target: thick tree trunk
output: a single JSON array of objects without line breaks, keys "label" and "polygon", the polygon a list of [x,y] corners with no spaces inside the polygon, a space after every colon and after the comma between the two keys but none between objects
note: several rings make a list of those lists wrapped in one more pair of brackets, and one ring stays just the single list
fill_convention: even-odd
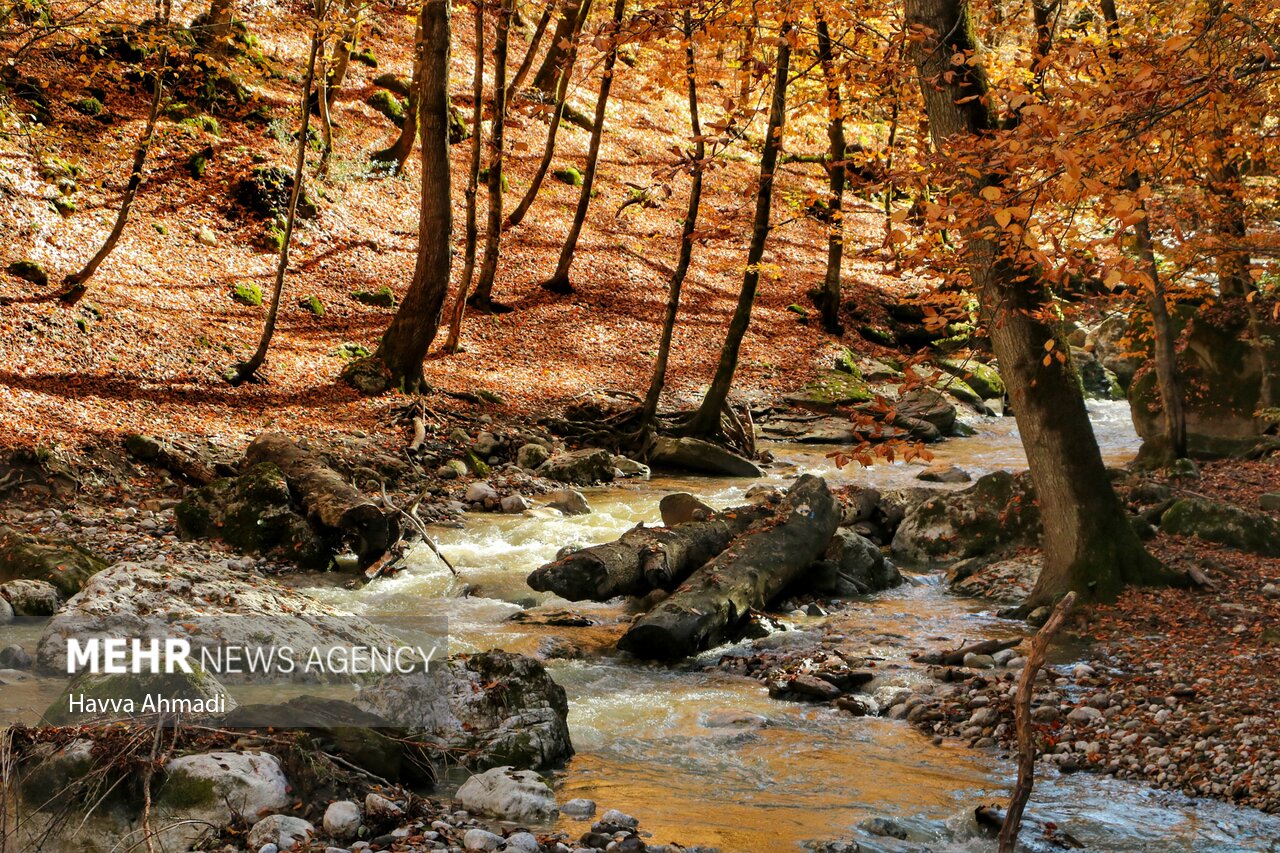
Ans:
[{"label": "thick tree trunk", "polygon": [[619,595],[642,595],[658,588],[670,588],[729,546],[732,540],[757,521],[773,514],[771,509],[745,506],[719,513],[706,521],[692,521],[670,527],[635,527],[616,541],[583,549],[536,569],[528,578],[529,587],[539,591],[551,591],[567,599],[606,601]]},{"label": "thick tree trunk", "polygon": [[626,6],[626,0],[615,0],[609,37],[609,48],[606,54],[592,128],[588,154],[583,173],[583,178],[575,214],[561,251],[555,271],[550,279],[542,283],[543,288],[558,294],[572,294],[573,289],[569,275],[577,245],[590,203],[610,91],[616,64],[621,25]]},{"label": "thick tree trunk", "polygon": [[[266,433],[255,439],[246,450],[245,461],[247,467],[269,461],[282,471],[292,491],[296,493],[312,524],[340,534],[353,546],[363,566],[374,561],[399,539],[399,529],[393,518],[364,496],[318,457],[301,447],[284,433]],[[442,0],[426,0],[431,4],[447,9],[447,3]]]},{"label": "thick tree trunk", "polygon": [[[555,102],[541,159],[529,186],[520,201],[506,219],[503,228],[508,229],[519,225],[535,200],[544,182],[554,156],[559,127],[564,116],[568,89],[578,54],[576,37],[561,68],[555,95]],[[578,8],[579,19],[576,23],[579,29],[590,11],[592,0],[584,0]]]},{"label": "thick tree trunk", "polygon": [[209,10],[199,40],[212,56],[221,57],[225,55],[232,35],[232,27],[235,5],[235,0],[211,0]]},{"label": "thick tree trunk", "polygon": [[778,509],[776,519],[763,522],[740,536],[724,551],[694,573],[672,595],[636,621],[618,643],[618,648],[641,658],[669,660],[685,657],[724,642],[751,610],[763,608],[824,553],[838,525],[843,510],[823,479],[804,474],[791,487]]},{"label": "thick tree trunk", "polygon": [[474,294],[466,300],[468,305],[491,312],[510,309],[493,301],[491,295],[498,263],[502,228],[503,200],[502,178],[504,154],[504,126],[506,118],[506,72],[510,23],[512,15],[513,0],[503,0],[497,24],[494,51],[494,115],[491,126],[491,147],[487,184],[489,209],[484,257]]},{"label": "thick tree trunk", "polygon": [[555,8],[555,0],[548,0],[531,36],[525,56],[520,65],[508,84],[507,93],[508,102],[512,101],[522,85],[524,80],[531,68],[551,17]]},{"label": "thick tree trunk", "polygon": [[828,228],[828,254],[821,299],[821,307],[824,329],[831,334],[839,334],[843,331],[838,317],[841,300],[841,273],[843,246],[842,202],[846,179],[846,146],[843,121],[843,109],[839,79],[835,73],[833,52],[827,21],[821,18],[817,23],[817,40],[827,93],[829,151],[829,187],[828,208],[831,219]]},{"label": "thick tree trunk", "polygon": [[64,287],[57,297],[64,305],[73,305],[79,302],[87,291],[87,282],[115,248],[127,224],[132,204],[143,179],[143,171],[154,137],[163,94],[164,77],[167,71],[168,43],[161,48],[154,77],[152,99],[146,125],[135,152],[130,175],[113,228],[101,247],[79,272],[67,276],[63,282]]},{"label": "thick tree trunk", "polygon": [[301,90],[301,118],[297,144],[293,181],[286,214],[286,220],[277,267],[272,297],[267,316],[257,348],[249,360],[236,366],[230,380],[233,385],[238,385],[252,378],[265,361],[277,322],[288,264],[291,239],[296,222],[297,205],[305,179],[306,154],[308,145],[311,94],[317,58],[321,43],[320,38],[323,14],[323,3],[318,1],[316,8],[317,15],[311,40],[307,67]]},{"label": "thick tree trunk", "polygon": [[571,57],[577,37],[586,16],[582,12],[582,6],[590,4],[590,0],[567,0],[558,20],[546,53],[532,83],[533,87],[550,95],[554,89],[558,89],[558,81],[563,69],[572,61]]},{"label": "thick tree trunk", "polygon": [[[968,226],[965,234],[968,265],[994,349],[1007,384],[1043,518],[1044,567],[1027,605],[1045,604],[1072,589],[1093,600],[1114,597],[1126,584],[1168,580],[1168,573],[1143,547],[1110,483],[1075,376],[1068,362],[1050,356],[1067,348],[1040,317],[1050,298],[1033,271],[1017,266],[989,234],[999,229],[991,218]],[[975,57],[979,48],[964,0],[904,0],[907,24],[923,28],[928,37],[912,45],[934,144],[944,154],[974,138],[998,131],[989,109],[985,73],[975,59],[956,66],[953,56]],[[984,175],[970,181],[973,194],[999,181],[995,175]]]},{"label": "thick tree trunk", "polygon": [[652,377],[642,408],[638,430],[643,444],[653,429],[664,384],[683,283],[690,266],[702,191],[705,155],[706,151],[700,122],[692,21],[690,13],[686,10],[683,21],[689,112],[694,151],[690,166],[691,184],[688,205],[683,224],[677,263],[668,284],[668,296],[663,325]]},{"label": "thick tree trunk", "polygon": [[418,390],[423,384],[423,361],[438,331],[440,315],[450,283],[452,226],[451,187],[449,148],[449,109],[448,86],[450,39],[450,0],[424,0],[422,11],[425,52],[418,96],[421,145],[421,192],[417,259],[413,278],[405,297],[373,357],[389,371],[391,384],[410,392]]},{"label": "thick tree trunk", "polygon": [[697,412],[681,432],[693,435],[718,435],[721,431],[721,413],[726,404],[736,370],[740,348],[750,323],[752,309],[760,277],[760,265],[770,228],[771,203],[774,178],[784,128],[786,89],[789,71],[791,21],[784,21],[779,32],[775,80],[765,140],[762,153],[753,228],[742,287],[734,314],[731,320],[713,381]]},{"label": "thick tree trunk", "polygon": [[447,338],[443,348],[446,353],[460,352],[460,336],[467,298],[474,275],[477,250],[478,232],[477,196],[483,134],[478,130],[482,127],[483,107],[484,30],[484,0],[474,0],[475,18],[474,22],[475,36],[472,90],[473,101],[472,120],[472,146],[465,197],[466,211],[464,257],[464,265],[455,301],[452,308]]},{"label": "thick tree trunk", "polygon": [[415,33],[414,58],[405,113],[399,135],[392,145],[370,155],[371,161],[382,163],[396,163],[394,172],[397,176],[402,173],[405,164],[412,151],[417,132],[419,96],[426,58],[426,46],[424,38],[425,5],[420,11]]}]

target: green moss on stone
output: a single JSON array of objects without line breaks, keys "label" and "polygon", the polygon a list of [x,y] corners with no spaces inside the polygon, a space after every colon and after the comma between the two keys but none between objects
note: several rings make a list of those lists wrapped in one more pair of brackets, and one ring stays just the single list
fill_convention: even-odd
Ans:
[{"label": "green moss on stone", "polygon": [[578,187],[582,186],[584,179],[581,171],[573,167],[566,167],[552,171],[553,177],[557,180],[568,185]]},{"label": "green moss on stone", "polygon": [[261,306],[263,301],[263,294],[261,289],[257,284],[244,282],[238,284],[233,288],[232,298],[238,303],[249,306]]}]

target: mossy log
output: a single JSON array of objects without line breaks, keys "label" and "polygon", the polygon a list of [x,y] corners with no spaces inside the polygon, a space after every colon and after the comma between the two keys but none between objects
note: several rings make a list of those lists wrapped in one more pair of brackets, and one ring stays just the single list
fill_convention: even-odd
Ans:
[{"label": "mossy log", "polygon": [[163,468],[197,485],[208,485],[220,476],[220,472],[212,465],[186,450],[163,440],[138,434],[127,435],[124,441],[125,449],[133,456],[140,461]]},{"label": "mossy log", "polygon": [[762,608],[822,556],[836,530],[843,510],[823,479],[804,474],[795,483],[784,498],[774,518],[761,523],[737,537],[729,547],[697,571],[666,600],[637,620],[617,644],[619,649],[647,659],[678,659],[722,643],[751,610]]},{"label": "mossy log", "polygon": [[371,564],[399,539],[399,527],[394,518],[368,499],[318,456],[305,449],[283,433],[267,433],[254,440],[246,450],[245,459],[249,466],[263,462],[273,463],[283,472],[290,488],[299,499],[312,525],[339,535],[350,544],[364,566]]},{"label": "mossy log", "polygon": [[109,565],[75,544],[25,534],[11,527],[0,525],[0,582],[22,579],[47,581],[55,587],[65,599],[77,594],[90,577]]},{"label": "mossy log", "polygon": [[528,585],[537,591],[551,591],[567,599],[604,601],[619,595],[642,595],[656,588],[669,588],[728,547],[732,540],[755,522],[770,515],[773,511],[750,505],[720,512],[707,520],[687,522],[670,527],[634,527],[616,541],[579,550],[535,570],[528,577]]}]

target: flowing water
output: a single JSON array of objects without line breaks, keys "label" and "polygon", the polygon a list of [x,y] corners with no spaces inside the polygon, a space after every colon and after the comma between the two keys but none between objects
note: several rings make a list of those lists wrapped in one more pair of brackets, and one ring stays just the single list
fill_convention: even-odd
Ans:
[{"label": "flowing water", "polygon": [[[540,509],[523,516],[468,515],[464,527],[433,530],[440,547],[462,575],[456,579],[425,547],[413,553],[408,571],[360,590],[320,588],[315,593],[395,629],[413,629],[426,611],[448,616],[451,652],[501,648],[529,653],[549,636],[564,636],[590,651],[584,659],[549,663],[550,671],[570,696],[570,726],[577,754],[554,780],[560,800],[583,796],[635,815],[655,840],[719,846],[724,851],[796,850],[806,841],[857,838],[866,850],[919,850],[926,839],[930,849],[989,850],[995,844],[972,824],[971,810],[985,798],[1005,795],[1014,774],[1012,762],[964,747],[938,746],[904,722],[852,716],[828,707],[773,701],[757,681],[719,673],[644,664],[614,654],[612,644],[630,615],[618,604],[567,603],[529,590],[524,577],[564,545],[607,542],[638,522],[658,522],[658,498],[671,491],[691,491],[716,506],[734,505],[751,482],[705,478],[656,479],[619,488],[587,491],[594,512],[573,518]],[[1046,770],[1033,795],[1032,816],[1056,822],[1096,851],[1280,850],[1280,818],[1087,774],[1056,777]],[[858,602],[835,617],[843,634],[865,641],[867,655],[882,659],[879,689],[886,690],[919,676],[903,665],[909,652],[926,645],[1011,634],[1020,626],[994,616],[989,605],[948,595],[934,576],[916,576],[913,583]],[[825,454],[834,448],[772,445],[777,461],[767,479],[779,485],[802,472],[820,473],[834,483],[857,482],[885,487],[915,485],[916,466],[899,464],[837,470]],[[974,474],[1026,466],[1012,417],[978,422],[979,435],[939,446],[935,461],[954,463]],[[1138,446],[1124,403],[1091,404],[1097,435],[1109,464],[1131,459]],[[512,614],[536,605],[571,607],[599,623],[591,628],[551,627],[507,620]],[[911,830],[914,844],[867,836],[856,825],[873,816],[889,816]],[[822,618],[790,617],[796,636],[822,623]],[[585,825],[563,820],[564,827],[578,833]]]}]

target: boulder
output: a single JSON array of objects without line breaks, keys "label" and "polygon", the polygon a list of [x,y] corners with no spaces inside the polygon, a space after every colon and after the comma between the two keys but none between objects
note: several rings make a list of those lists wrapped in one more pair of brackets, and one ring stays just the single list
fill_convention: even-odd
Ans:
[{"label": "boulder", "polygon": [[651,473],[649,466],[622,455],[615,455],[613,458],[616,474],[624,478],[635,478],[643,480],[649,480]]},{"label": "boulder", "polygon": [[972,481],[972,475],[955,465],[941,463],[927,466],[915,476],[919,481],[952,484],[963,483]]},{"label": "boulder", "polygon": [[[144,703],[150,697],[188,704],[182,714],[184,718],[213,717],[235,707],[235,700],[218,680],[197,666],[192,672],[126,673],[115,674],[83,672],[72,679],[59,698],[49,705],[43,715],[44,722],[53,725],[80,725],[108,721],[171,715],[148,707]],[[104,711],[87,710],[83,705],[71,706],[72,700],[93,700],[97,707],[109,709]]]},{"label": "boulder", "polygon": [[467,780],[457,791],[455,799],[467,811],[513,821],[535,821],[553,818],[559,813],[552,789],[540,775],[528,770],[516,770],[507,766],[492,768]]},{"label": "boulder", "polygon": [[879,547],[867,539],[848,529],[839,529],[833,536],[823,559],[814,564],[807,577],[801,579],[799,585],[819,595],[841,597],[869,594],[902,584],[902,578],[897,568],[885,558]]},{"label": "boulder", "polygon": [[499,499],[499,494],[494,488],[487,483],[483,482],[474,482],[469,484],[464,494],[463,500],[469,503],[476,504],[485,504],[489,502],[497,502]]},{"label": "boulder", "polygon": [[246,837],[251,850],[260,850],[264,845],[274,844],[279,851],[287,851],[306,844],[315,832],[313,825],[300,818],[278,814],[273,814],[254,824]]},{"label": "boulder", "polygon": [[[73,636],[83,641],[92,638],[187,638],[195,656],[200,648],[284,646],[300,649],[361,646],[399,646],[394,637],[361,617],[335,609],[308,596],[260,576],[227,570],[219,566],[158,563],[119,563],[93,577],[83,591],[71,599],[47,625],[37,648],[37,668],[46,673],[66,673],[66,639]],[[337,673],[309,673],[313,679],[346,682],[351,678]],[[248,678],[250,674],[218,673],[227,682]],[[303,681],[303,672],[291,677]]]},{"label": "boulder", "polygon": [[909,509],[893,537],[892,552],[901,559],[919,565],[938,561],[945,562],[991,553],[1005,547],[1038,544],[1041,529],[1039,509],[1035,502],[1029,474],[1015,475],[1002,471],[982,476],[971,486],[960,491],[939,493]]},{"label": "boulder", "polygon": [[33,664],[33,658],[21,645],[13,644],[0,648],[0,670],[11,670],[18,671],[30,669]]},{"label": "boulder", "polygon": [[1280,556],[1280,522],[1268,515],[1252,512],[1233,505],[1197,498],[1184,498],[1175,502],[1161,517],[1160,527],[1163,532],[1173,535],[1192,536],[1240,550],[1266,556]]},{"label": "boulder", "polygon": [[445,750],[455,750],[468,766],[483,768],[506,765],[528,768],[554,767],[573,754],[567,723],[568,704],[564,690],[552,680],[541,663],[531,658],[500,651],[493,651],[449,661],[446,665],[433,665],[425,672],[387,675],[361,689],[355,700],[356,706],[380,715],[441,745]]},{"label": "boulder", "polygon": [[1134,341],[1139,330],[1134,319],[1120,313],[1110,315],[1094,328],[1087,331],[1083,349],[1091,352],[1105,368],[1113,373],[1121,387],[1127,390],[1146,358]]},{"label": "boulder", "polygon": [[548,479],[575,485],[585,486],[600,482],[611,482],[614,478],[613,455],[606,450],[593,448],[587,448],[578,450],[563,452],[550,457],[537,468],[537,474]]},{"label": "boulder", "polygon": [[519,448],[517,452],[516,463],[521,469],[535,470],[549,459],[550,453],[543,445],[536,443],[526,443]]},{"label": "boulder", "polygon": [[503,846],[504,840],[501,836],[487,830],[476,827],[468,830],[463,837],[463,849],[469,851],[497,851]]},{"label": "boulder", "polygon": [[69,597],[77,593],[90,578],[107,567],[107,563],[78,546],[68,542],[41,536],[26,534],[12,527],[0,525],[0,582],[19,580],[43,580],[55,587],[62,596]]},{"label": "boulder", "polygon": [[48,581],[22,579],[0,584],[0,599],[7,601],[17,618],[42,619],[52,616],[61,604],[58,590]]},{"label": "boulder", "polygon": [[591,509],[585,497],[581,492],[571,489],[558,489],[547,494],[549,507],[560,511],[567,516],[591,513]]},{"label": "boulder", "polygon": [[258,823],[264,816],[288,807],[292,800],[289,784],[278,759],[270,753],[217,751],[180,756],[169,760],[164,767],[163,777],[157,789],[155,804],[158,812],[168,817],[205,821],[217,827],[229,825],[238,815],[250,824]]},{"label": "boulder", "polygon": [[1114,373],[1105,367],[1094,354],[1078,347],[1071,347],[1071,357],[1085,397],[1089,399],[1115,400],[1124,399],[1125,393]]},{"label": "boulder", "polygon": [[16,616],[13,608],[9,602],[0,596],[0,626],[8,625],[15,621]]},{"label": "boulder", "polygon": [[1006,386],[998,371],[989,365],[972,359],[942,359],[937,366],[943,371],[962,380],[980,397],[984,400],[1004,398],[1006,392]]},{"label": "boulder", "polygon": [[691,521],[703,521],[713,517],[716,513],[715,509],[691,494],[682,492],[665,495],[660,501],[659,506],[663,526],[668,527]]},{"label": "boulder", "polygon": [[244,553],[253,553],[294,563],[305,568],[326,568],[333,555],[332,549],[294,506],[293,498],[284,473],[272,462],[260,462],[237,477],[219,479],[187,494],[174,510],[177,529],[182,538],[218,538]]},{"label": "boulder", "polygon": [[956,409],[940,391],[925,387],[918,387],[904,393],[893,406],[899,415],[907,418],[926,422],[936,428],[941,435],[949,435],[956,423]]},{"label": "boulder", "polygon": [[849,362],[844,368],[825,372],[798,390],[784,396],[784,400],[792,406],[823,412],[833,412],[837,407],[872,401],[874,395],[853,364]]},{"label": "boulder", "polygon": [[528,500],[521,495],[513,494],[501,499],[500,504],[501,512],[508,514],[519,514],[524,512],[532,507]]},{"label": "boulder", "polygon": [[341,800],[329,804],[323,816],[322,826],[326,834],[333,839],[339,841],[348,841],[356,838],[362,826],[361,810],[358,804],[349,800]]},{"label": "boulder", "polygon": [[701,439],[685,437],[677,438],[663,436],[656,439],[650,454],[650,462],[657,466],[681,469],[703,474],[737,477],[761,477],[764,473],[755,463],[719,445]]},{"label": "boulder", "polygon": [[974,557],[954,564],[948,574],[948,581],[953,592],[971,597],[987,599],[1002,603],[1014,604],[1023,602],[1033,589],[1043,566],[1043,557],[1038,554],[1028,554],[995,561],[982,557]]}]

